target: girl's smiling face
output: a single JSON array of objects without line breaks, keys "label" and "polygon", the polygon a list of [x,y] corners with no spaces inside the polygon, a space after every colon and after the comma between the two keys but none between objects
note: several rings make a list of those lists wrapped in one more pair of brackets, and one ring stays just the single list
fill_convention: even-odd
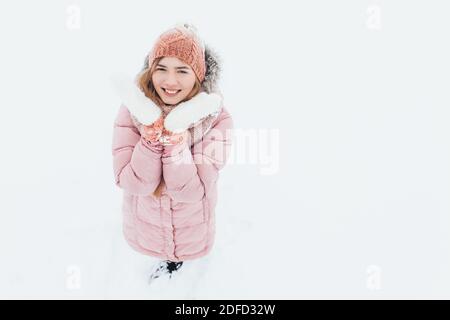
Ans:
[{"label": "girl's smiling face", "polygon": [[195,84],[196,80],[196,76],[191,67],[175,57],[164,57],[158,63],[152,75],[152,82],[158,94],[165,104],[170,105],[176,105],[189,95]]}]

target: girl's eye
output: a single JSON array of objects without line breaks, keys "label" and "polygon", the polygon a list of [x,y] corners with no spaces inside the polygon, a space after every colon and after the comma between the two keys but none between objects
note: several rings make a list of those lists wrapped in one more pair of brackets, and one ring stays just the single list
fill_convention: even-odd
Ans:
[{"label": "girl's eye", "polygon": [[[165,69],[158,68],[155,70],[160,71],[158,70],[162,71],[165,71]],[[183,71],[179,71],[179,73],[188,73],[184,71]]]}]

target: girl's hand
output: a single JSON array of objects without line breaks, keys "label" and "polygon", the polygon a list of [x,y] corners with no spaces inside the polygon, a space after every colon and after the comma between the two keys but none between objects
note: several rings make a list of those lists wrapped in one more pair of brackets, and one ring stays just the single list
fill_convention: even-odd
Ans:
[{"label": "girl's hand", "polygon": [[163,130],[164,118],[161,116],[159,119],[152,124],[148,126],[143,125],[141,131],[141,135],[147,140],[153,143],[154,143],[158,142],[162,134]]},{"label": "girl's hand", "polygon": [[163,134],[160,140],[164,146],[176,145],[186,143],[187,143],[189,136],[189,132],[190,131],[186,130],[180,133],[173,133],[169,131],[164,129]]}]

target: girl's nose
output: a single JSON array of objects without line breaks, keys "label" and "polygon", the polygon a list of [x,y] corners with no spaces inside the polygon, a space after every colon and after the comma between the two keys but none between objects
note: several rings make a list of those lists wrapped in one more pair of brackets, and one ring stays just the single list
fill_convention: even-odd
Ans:
[{"label": "girl's nose", "polygon": [[169,73],[164,81],[168,88],[169,87],[170,89],[170,86],[176,87],[177,83],[178,83],[177,76],[174,74]]}]

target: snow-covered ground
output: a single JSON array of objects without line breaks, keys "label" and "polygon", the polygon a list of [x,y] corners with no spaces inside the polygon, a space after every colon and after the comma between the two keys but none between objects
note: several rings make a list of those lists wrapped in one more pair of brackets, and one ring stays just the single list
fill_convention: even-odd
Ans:
[{"label": "snow-covered ground", "polygon": [[[300,298],[450,298],[450,104],[449,89],[450,62],[448,4],[432,1],[257,1],[201,1],[143,2],[74,1],[47,4],[30,1],[0,3],[0,31],[2,46],[0,64],[1,106],[0,247],[0,298],[114,299],[215,298],[289,299]],[[222,92],[237,129],[232,155],[220,178],[215,248],[208,257],[186,263],[172,279],[158,279],[148,286],[148,276],[156,260],[134,252],[123,240],[121,228],[121,190],[114,185],[111,150],[113,122],[120,103],[110,86],[110,75],[116,72],[137,73],[156,36],[173,23],[186,20],[195,23],[203,36],[223,57]]]}]

